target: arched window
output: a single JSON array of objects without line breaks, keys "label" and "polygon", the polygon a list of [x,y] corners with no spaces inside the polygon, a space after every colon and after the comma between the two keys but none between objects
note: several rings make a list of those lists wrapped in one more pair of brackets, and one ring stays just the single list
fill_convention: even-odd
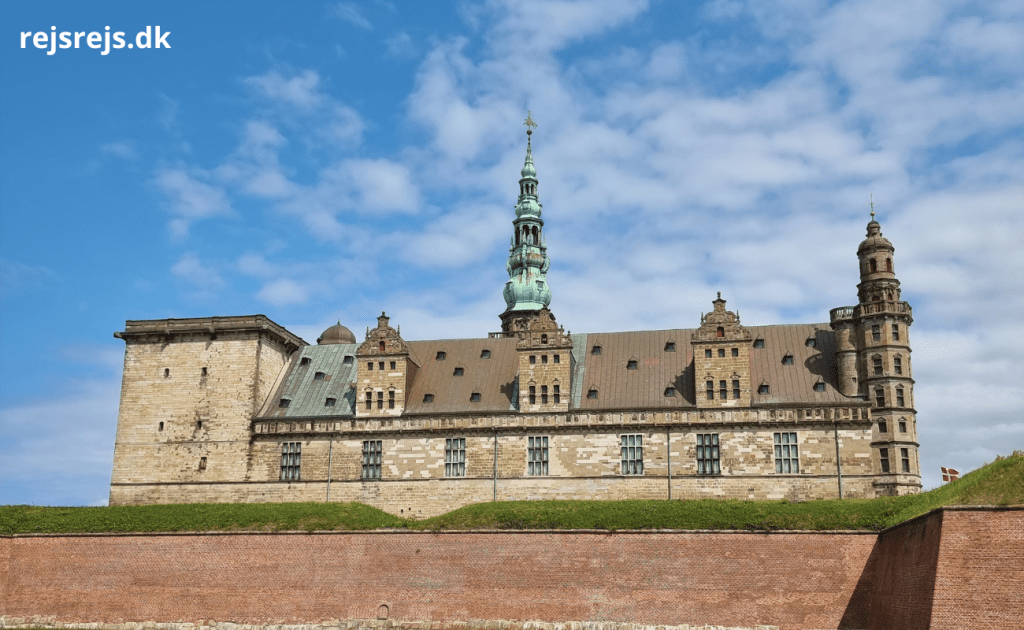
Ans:
[{"label": "arched window", "polygon": [[720,337],[718,338],[724,337],[724,327],[719,327],[717,328],[716,333],[716,337]]},{"label": "arched window", "polygon": [[886,271],[888,272],[892,272],[893,270],[892,262],[891,258],[887,258],[886,261]]},{"label": "arched window", "polygon": [[384,341],[380,341],[379,344],[379,349],[382,353],[383,352],[386,350],[386,346]]},{"label": "arched window", "polygon": [[877,271],[877,261],[874,259],[870,259],[869,265],[870,267],[870,271],[873,273]]}]

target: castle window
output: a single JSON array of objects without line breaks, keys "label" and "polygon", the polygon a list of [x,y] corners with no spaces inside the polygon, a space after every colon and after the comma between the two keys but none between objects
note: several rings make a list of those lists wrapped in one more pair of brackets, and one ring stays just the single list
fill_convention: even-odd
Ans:
[{"label": "castle window", "polygon": [[207,466],[207,457],[203,456],[204,457],[200,457],[199,465],[198,466],[198,470],[201,472],[206,470]]},{"label": "castle window", "polygon": [[739,356],[739,352],[738,348],[732,348],[731,351],[731,356],[733,357],[737,357]]},{"label": "castle window", "polygon": [[202,429],[202,420],[197,420],[197,429]]},{"label": "castle window", "polygon": [[308,366],[311,362],[311,358],[309,357],[302,357],[300,360],[300,366]]},{"label": "castle window", "polygon": [[279,402],[279,408],[285,408],[289,407],[290,403],[290,399],[285,398],[281,398]]},{"label": "castle window", "polygon": [[899,341],[900,339],[899,324],[892,324],[892,341]]},{"label": "castle window", "polygon": [[528,438],[528,474],[532,476],[543,476],[548,475],[548,437],[534,437],[532,436]]},{"label": "castle window", "polygon": [[553,402],[556,404],[560,404],[560,384],[553,384]]},{"label": "castle window", "polygon": [[876,260],[872,258],[869,262],[869,266],[872,273],[877,272],[877,260]]},{"label": "castle window", "polygon": [[598,345],[596,345],[592,347],[591,354],[594,355],[598,355],[602,354],[602,346]]},{"label": "castle window", "polygon": [[719,348],[717,352],[719,358],[724,358],[725,356],[725,349],[723,348]]},{"label": "castle window", "polygon": [[363,441],[362,450],[362,460],[361,479],[380,479],[382,467],[382,440],[369,440]]},{"label": "castle window", "polygon": [[541,344],[545,346],[548,342],[548,338],[547,334],[542,334],[541,337]]},{"label": "castle window", "polygon": [[202,377],[206,377],[208,374],[208,368],[204,366],[204,367],[201,368],[201,375]]},{"label": "castle window", "polygon": [[766,346],[765,345],[764,339],[760,338],[754,340],[753,345],[754,349],[762,349]]},{"label": "castle window", "polygon": [[536,364],[536,356],[534,355],[530,355],[529,358],[529,363],[532,364]]},{"label": "castle window", "polygon": [[881,471],[884,473],[889,473],[890,471],[888,455],[888,448],[879,448],[880,459]]},{"label": "castle window", "polygon": [[365,406],[366,410],[372,410],[372,392],[368,391],[365,394]]},{"label": "castle window", "polygon": [[529,385],[529,404],[536,404],[536,387],[533,385]]},{"label": "castle window", "polygon": [[380,361],[379,363],[378,361],[378,369],[382,371],[385,369],[385,363],[384,361]]},{"label": "castle window", "polygon": [[776,473],[788,474],[799,473],[799,461],[797,441],[797,435],[794,431],[787,433],[774,433],[774,440],[775,462]]},{"label": "castle window", "polygon": [[666,343],[664,349],[665,352],[675,352],[676,350],[675,342],[671,341],[667,342]]},{"label": "castle window", "polygon": [[597,399],[598,397],[598,390],[596,389],[590,389],[587,394],[587,398],[590,399]]},{"label": "castle window", "polygon": [[389,393],[388,402],[388,409],[394,409],[396,400],[395,395],[395,390],[389,390],[388,395]]},{"label": "castle window", "polygon": [[901,419],[898,424],[900,433],[906,433],[907,431],[907,423],[905,420]]},{"label": "castle window", "polygon": [[885,407],[885,401],[884,390],[881,388],[875,388],[876,407]]},{"label": "castle window", "polygon": [[386,345],[384,341],[380,341],[379,344],[379,351],[381,352],[385,352],[386,350]]},{"label": "castle window", "polygon": [[873,375],[877,376],[881,376],[883,373],[883,362],[881,356],[875,355],[872,360],[873,362]]},{"label": "castle window", "polygon": [[792,365],[794,364],[794,360],[793,355],[789,354],[787,354],[783,356],[782,363],[784,365]]},{"label": "castle window", "polygon": [[541,385],[541,400],[542,404],[548,404],[548,387],[545,385]]},{"label": "castle window", "polygon": [[719,434],[696,434],[697,444],[697,472],[701,475],[716,475],[721,473],[720,467]]},{"label": "castle window", "polygon": [[390,369],[393,370],[397,369],[397,362],[395,361],[390,361]]},{"label": "castle window", "polygon": [[327,407],[335,407],[336,405],[336,398],[330,397],[329,397],[325,399],[325,403],[324,406]]},{"label": "castle window", "polygon": [[165,368],[164,371],[164,377],[167,378],[170,376],[170,370],[169,368]]},{"label": "castle window", "polygon": [[765,395],[769,394],[770,389],[768,384],[761,384],[758,388],[757,393],[761,395]]},{"label": "castle window", "polygon": [[883,434],[887,434],[888,432],[887,422],[883,420],[879,420],[878,425],[878,427],[879,433]]},{"label": "castle window", "polygon": [[706,400],[714,400],[714,382],[711,380],[706,380]]},{"label": "castle window", "polygon": [[378,410],[382,410],[384,405],[383,395],[383,391],[378,391],[377,394],[377,408]]},{"label": "castle window", "polygon": [[470,398],[470,402],[480,402],[481,400],[481,394],[478,392],[472,392]]},{"label": "castle window", "polygon": [[902,360],[900,357],[896,357],[893,359],[894,369],[894,373],[898,375],[902,375]]},{"label": "castle window", "polygon": [[466,453],[465,438],[447,438],[445,446],[445,477],[464,477],[466,465]]},{"label": "castle window", "polygon": [[638,369],[638,364],[637,360],[633,359],[630,359],[627,363],[627,369],[630,370],[634,370]]},{"label": "castle window", "polygon": [[906,473],[910,472],[909,448],[901,448],[901,460],[902,472]]},{"label": "castle window", "polygon": [[543,364],[547,364],[548,362],[548,355],[541,355],[541,363]]},{"label": "castle window", "polygon": [[733,399],[740,399],[740,381],[734,378],[732,381]]},{"label": "castle window", "polygon": [[880,325],[872,325],[872,340],[876,342],[880,341],[881,336]]},{"label": "castle window", "polygon": [[372,371],[374,365],[372,361],[368,362],[367,363],[367,369],[368,371]]},{"label": "castle window", "polygon": [[441,361],[446,359],[446,353],[443,351],[438,351],[436,354],[436,360]]},{"label": "castle window", "polygon": [[705,358],[708,359],[712,358],[712,350],[710,349],[706,349],[705,352]]},{"label": "castle window", "polygon": [[806,347],[815,348],[816,346],[816,339],[813,337],[809,337],[805,342]]},{"label": "castle window", "polygon": [[165,422],[161,421],[159,423],[159,431],[163,431],[164,429],[164,423]]},{"label": "castle window", "polygon": [[480,358],[483,359],[490,359],[491,357],[491,351],[488,349],[483,349],[481,353]]},{"label": "castle window", "polygon": [[343,360],[343,364],[349,365],[353,363],[355,358],[351,355],[345,355]]},{"label": "castle window", "polygon": [[719,326],[716,330],[716,337],[721,338],[725,337],[725,332],[723,327]]},{"label": "castle window", "polygon": [[893,267],[891,258],[887,258],[886,261],[886,271],[891,273],[893,271]]},{"label": "castle window", "polygon": [[553,357],[553,362],[556,364],[560,364],[560,354],[554,354]]},{"label": "castle window", "polygon": [[428,393],[426,394],[425,394],[423,399],[423,403],[432,403],[434,400],[434,394]]},{"label": "castle window", "polygon": [[326,376],[325,373],[321,372],[316,372],[314,376],[314,380],[317,381],[324,381]]},{"label": "castle window", "polygon": [[896,407],[904,407],[905,405],[904,391],[903,387],[898,386],[896,389]]},{"label": "castle window", "polygon": [[674,387],[667,387],[664,391],[664,396],[667,397],[675,397],[675,391],[676,391]]},{"label": "castle window", "polygon": [[825,386],[824,382],[819,381],[814,384],[814,391],[817,392],[824,392],[825,390]]},{"label": "castle window", "polygon": [[282,445],[281,455],[280,480],[285,481],[300,480],[301,453],[301,442],[284,442]]},{"label": "castle window", "polygon": [[453,376],[463,376],[464,374],[464,368],[462,367],[456,367],[453,372]]},{"label": "castle window", "polygon": [[621,435],[621,470],[623,475],[643,475],[643,454],[642,435],[637,434]]},{"label": "castle window", "polygon": [[728,393],[727,382],[724,380],[719,380],[719,398],[722,400],[728,400]]}]

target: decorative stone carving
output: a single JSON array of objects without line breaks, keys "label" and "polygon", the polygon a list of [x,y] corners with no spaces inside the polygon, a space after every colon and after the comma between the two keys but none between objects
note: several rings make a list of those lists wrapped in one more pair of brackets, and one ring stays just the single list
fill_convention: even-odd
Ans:
[{"label": "decorative stone carving", "polygon": [[693,334],[692,341],[737,340],[750,340],[751,336],[748,330],[741,325],[739,315],[731,311],[725,310],[726,301],[721,298],[721,294],[719,291],[717,299],[713,301],[714,311],[701,315],[701,326]]},{"label": "decorative stone carving", "polygon": [[[408,354],[407,346],[400,336],[399,331],[389,325],[389,317],[383,312],[378,318],[378,324],[376,328],[368,330],[366,334],[366,339],[359,347],[356,352],[357,356],[374,356],[398,354]],[[381,345],[383,342],[383,350]]]}]

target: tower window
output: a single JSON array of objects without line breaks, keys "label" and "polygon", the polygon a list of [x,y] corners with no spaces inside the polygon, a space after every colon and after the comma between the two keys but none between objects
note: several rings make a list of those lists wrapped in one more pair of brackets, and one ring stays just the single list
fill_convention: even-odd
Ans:
[{"label": "tower window", "polygon": [[481,353],[480,358],[483,359],[490,359],[491,357],[491,351],[488,349],[483,349]]},{"label": "tower window", "polygon": [[879,433],[883,434],[887,434],[888,432],[887,422],[883,420],[879,420],[878,425],[878,427]]},{"label": "tower window", "polygon": [[377,394],[377,408],[378,410],[382,410],[384,405],[383,395],[383,391],[378,391]]},{"label": "tower window", "polygon": [[446,353],[443,351],[438,351],[436,354],[436,360],[441,361],[446,359]]},{"label": "tower window", "polygon": [[481,400],[481,394],[478,392],[472,392],[470,398],[470,402],[480,402]]},{"label": "tower window", "polygon": [[664,351],[667,352],[674,352],[676,351],[676,347],[675,342],[671,341],[670,341],[665,344]]},{"label": "tower window", "polygon": [[883,362],[881,356],[874,356],[873,359],[873,374],[876,376],[881,376],[883,373]]},{"label": "tower window", "polygon": [[597,399],[598,397],[598,390],[596,389],[590,389],[587,394],[587,398],[590,399]]},{"label": "tower window", "polygon": [[890,471],[888,453],[888,448],[879,448],[880,459],[881,471],[884,473],[889,473]]},{"label": "tower window", "polygon": [[311,358],[309,357],[302,357],[300,360],[300,366],[308,366],[311,362]]},{"label": "tower window", "polygon": [[739,355],[739,349],[737,348],[732,348],[731,351],[731,356],[734,357],[738,357]]},{"label": "tower window", "polygon": [[754,349],[762,349],[766,346],[765,345],[764,339],[760,338],[754,340],[753,345]]},{"label": "tower window", "polygon": [[560,404],[560,384],[553,384],[553,402],[556,404]]},{"label": "tower window", "polygon": [[900,337],[899,324],[892,324],[892,341],[899,341]]},{"label": "tower window", "polygon": [[556,364],[560,364],[560,354],[554,354],[553,357],[553,362]]},{"label": "tower window", "polygon": [[872,273],[877,272],[877,260],[876,260],[872,258],[869,262],[869,266]]},{"label": "tower window", "polygon": [[633,359],[630,359],[627,363],[627,369],[630,370],[634,370],[638,369],[638,364],[637,360]]},{"label": "tower window", "polygon": [[900,433],[906,433],[907,431],[907,423],[906,421],[901,419],[898,424]]},{"label": "tower window", "polygon": [[728,393],[727,382],[724,380],[719,380],[719,396],[721,400],[728,400]]},{"label": "tower window", "polygon": [[888,257],[886,260],[886,271],[891,273],[893,270],[892,260]]},{"label": "tower window", "polygon": [[355,358],[351,355],[345,355],[343,359],[343,364],[349,365],[353,363]]},{"label": "tower window", "polygon": [[814,391],[817,392],[824,392],[825,390],[825,386],[824,382],[819,381],[814,384]]},{"label": "tower window", "polygon": [[896,357],[893,359],[894,367],[894,373],[898,375],[902,374],[902,360],[900,357]]},{"label": "tower window", "polygon": [[714,382],[711,380],[706,380],[706,400],[714,400]]},{"label": "tower window", "polygon": [[706,349],[705,352],[705,358],[708,359],[712,358],[712,350],[710,349]]},{"label": "tower window", "polygon": [[456,367],[453,372],[453,376],[463,376],[464,374],[464,368],[462,367]]},{"label": "tower window", "polygon": [[374,365],[372,361],[368,362],[367,363],[367,369],[368,371],[372,371],[373,369],[373,365]]},{"label": "tower window", "polygon": [[202,429],[202,420],[197,420],[197,429]]},{"label": "tower window", "polygon": [[534,355],[530,355],[529,358],[529,363],[532,364],[536,364],[536,356]]},{"label": "tower window", "polygon": [[723,348],[719,348],[717,352],[719,358],[724,358],[725,356],[725,349]]},{"label": "tower window", "polygon": [[281,398],[279,402],[279,408],[288,408],[290,404],[290,399],[285,398]]},{"label": "tower window", "polygon": [[880,341],[881,335],[880,325],[872,325],[872,339],[876,342]]},{"label": "tower window", "polygon": [[543,364],[547,364],[548,362],[548,355],[541,355],[541,363]]},{"label": "tower window", "polygon": [[423,403],[432,403],[434,400],[434,394],[428,393],[426,394],[425,394],[423,399]]},{"label": "tower window", "polygon": [[396,395],[394,390],[389,390],[388,395],[388,409],[394,409],[396,400],[395,395]]},{"label": "tower window", "polygon": [[602,353],[602,346],[598,345],[596,345],[592,347],[591,354],[594,355],[601,355]]},{"label": "tower window", "polygon": [[397,364],[396,361],[390,361],[390,366],[389,366],[391,370],[395,370],[397,368]]},{"label": "tower window", "polygon": [[541,385],[541,400],[542,404],[548,404],[548,387],[545,385]]},{"label": "tower window", "polygon": [[876,406],[880,408],[885,406],[885,401],[884,390],[881,388],[876,388],[875,391],[876,402]]},{"label": "tower window", "polygon": [[378,369],[382,371],[385,369],[385,365],[384,361],[379,361],[378,364]]},{"label": "tower window", "polygon": [[327,407],[334,407],[336,404],[336,398],[331,397],[327,397],[329,398],[326,398],[324,406]]},{"label": "tower window", "polygon": [[901,448],[901,460],[902,472],[906,473],[910,472],[909,448]]},{"label": "tower window", "polygon": [[758,388],[757,393],[761,395],[765,395],[769,394],[769,385],[767,384],[761,384]]},{"label": "tower window", "polygon": [[792,365],[794,364],[794,360],[793,355],[789,354],[787,354],[783,356],[782,363],[784,365]]},{"label": "tower window", "polygon": [[530,404],[536,404],[536,387],[533,385],[529,385],[529,397],[528,399]]},{"label": "tower window", "polygon": [[675,397],[675,391],[676,391],[674,387],[667,387],[664,391],[664,396],[667,397]]},{"label": "tower window", "polygon": [[204,367],[201,368],[201,375],[202,377],[206,377],[208,374],[208,368],[204,366]]},{"label": "tower window", "polygon": [[733,399],[740,399],[740,381],[737,379],[733,379],[732,381]]},{"label": "tower window", "polygon": [[316,372],[314,376],[314,380],[317,381],[324,381],[326,376],[325,373],[321,372]]},{"label": "tower window", "polygon": [[903,387],[898,386],[896,389],[896,405],[899,407],[905,407],[904,391]]},{"label": "tower window", "polygon": [[167,378],[170,376],[170,370],[169,368],[165,368],[164,371],[164,377]]}]

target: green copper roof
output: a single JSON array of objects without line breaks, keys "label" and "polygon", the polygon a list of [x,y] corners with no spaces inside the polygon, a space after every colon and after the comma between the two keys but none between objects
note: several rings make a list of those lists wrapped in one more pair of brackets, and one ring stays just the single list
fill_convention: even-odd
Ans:
[{"label": "green copper roof", "polygon": [[546,280],[546,273],[550,265],[543,234],[543,221],[540,217],[542,212],[537,193],[538,182],[532,156],[532,132],[536,124],[529,115],[526,122],[527,127],[528,143],[524,166],[521,172],[520,192],[515,210],[514,230],[507,267],[510,278],[504,288],[503,294],[507,307],[505,312],[518,311],[536,311],[551,304],[551,292]]}]

